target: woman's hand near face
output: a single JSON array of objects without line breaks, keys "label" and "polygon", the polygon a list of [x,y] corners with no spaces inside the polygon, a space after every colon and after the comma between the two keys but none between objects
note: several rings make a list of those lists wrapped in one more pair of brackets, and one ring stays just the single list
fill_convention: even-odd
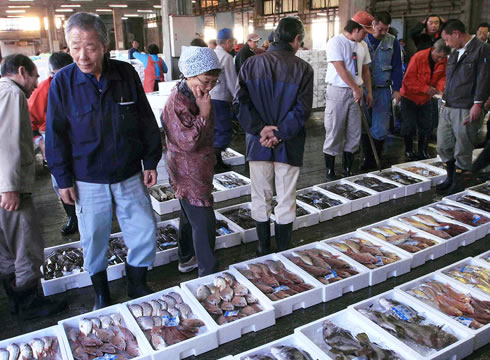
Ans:
[{"label": "woman's hand near face", "polygon": [[199,109],[199,115],[207,119],[210,117],[212,109],[211,98],[209,92],[203,93],[199,86],[191,86],[191,89],[196,99],[196,103]]}]

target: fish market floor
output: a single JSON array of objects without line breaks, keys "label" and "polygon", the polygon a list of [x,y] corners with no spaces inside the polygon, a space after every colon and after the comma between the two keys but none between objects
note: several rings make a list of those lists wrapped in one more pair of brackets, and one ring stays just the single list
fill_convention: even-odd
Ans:
[{"label": "fish market floor", "polygon": [[[390,279],[377,285],[344,295],[340,298],[305,309],[295,311],[291,314],[276,320],[276,325],[254,333],[249,333],[234,341],[225,344],[214,350],[196,357],[196,359],[217,359],[230,354],[234,355],[291,334],[295,328],[346,308],[347,306],[381,293],[418,277],[425,275],[469,256],[475,256],[490,249],[490,235],[468,246],[411,270],[408,274]],[[395,200],[293,232],[291,248],[346,233],[356,229],[417,208],[441,199],[432,188],[430,191]],[[69,308],[56,316],[32,321],[21,322],[9,314],[7,307],[7,300],[2,287],[0,291],[0,339],[4,339],[53,325],[63,319],[90,311],[93,304],[93,292],[91,286],[53,295],[59,297],[66,296],[69,302]],[[51,186],[50,172],[42,168],[39,157],[37,163],[37,177],[34,193],[34,199],[44,228],[39,231],[45,238],[46,247],[58,245],[79,240],[78,236],[63,237],[59,232],[60,227],[66,222],[66,215]],[[325,182],[325,168],[322,149],[324,139],[323,112],[315,112],[308,123],[304,162],[298,183],[298,189]],[[148,276],[150,285],[156,291],[178,285],[197,276],[197,271],[181,275],[177,270],[177,262],[151,269]],[[255,243],[249,243],[227,249],[218,250],[217,255],[220,262],[220,270],[226,269],[229,265],[247,260],[255,257]],[[389,136],[385,144],[385,152],[382,157],[384,168],[404,161],[404,149],[402,137]],[[111,281],[110,286],[113,299],[118,302],[129,300],[126,293],[126,279]],[[231,147],[241,153],[245,153],[245,142],[244,135],[235,135]],[[470,355],[469,359],[490,359],[490,344]],[[251,196],[247,196],[214,204],[216,209],[249,201]],[[248,168],[244,165],[231,169],[249,177]],[[164,220],[178,217],[178,212],[159,217]],[[359,169],[360,156],[357,154],[353,170]],[[336,172],[342,174],[340,157],[337,161]],[[118,222],[114,219],[113,232],[119,231]],[[428,151],[435,157],[435,150],[432,145]]]}]

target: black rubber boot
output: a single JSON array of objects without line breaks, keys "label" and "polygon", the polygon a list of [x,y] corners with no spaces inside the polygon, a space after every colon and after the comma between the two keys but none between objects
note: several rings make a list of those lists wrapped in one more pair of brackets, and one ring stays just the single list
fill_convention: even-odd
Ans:
[{"label": "black rubber boot", "polygon": [[148,295],[154,292],[151,288],[149,288],[146,282],[147,267],[134,267],[126,263],[126,272],[128,288],[128,297],[135,298],[143,296]]},{"label": "black rubber boot", "polygon": [[112,303],[108,283],[107,272],[108,271],[104,270],[92,276],[91,277],[92,282],[95,293],[96,294],[94,304],[93,310],[97,310],[111,305]]},{"label": "black rubber boot", "polygon": [[217,162],[216,161],[215,170],[216,173],[229,171],[231,170],[231,166],[227,164],[226,165],[223,161],[221,152],[224,150],[216,147],[214,150]]},{"label": "black rubber boot", "polygon": [[62,204],[66,213],[68,217],[68,222],[64,225],[62,227],[60,231],[63,236],[71,235],[77,232],[78,232],[78,222],[75,210],[75,206],[73,205],[65,204],[62,200]]},{"label": "black rubber boot", "polygon": [[326,177],[327,181],[331,181],[337,179],[335,172],[335,156],[329,155],[324,153],[325,162],[326,170]]},{"label": "black rubber boot", "polygon": [[446,195],[450,195],[463,191],[465,188],[465,175],[464,175],[462,170],[456,169],[454,176],[453,181],[451,185],[448,189]]},{"label": "black rubber boot", "polygon": [[275,223],[275,233],[277,248],[278,252],[283,251],[288,250],[291,239],[293,223],[285,224],[279,224]]},{"label": "black rubber boot", "polygon": [[16,305],[15,309],[18,316],[21,320],[25,320],[50,316],[56,314],[58,314],[67,307],[67,303],[64,298],[55,300],[49,299],[43,296],[39,295],[37,282],[20,288],[13,287],[13,282],[9,283],[13,292],[11,293]]},{"label": "black rubber boot", "polygon": [[417,160],[417,156],[416,155],[413,151],[413,140],[412,136],[406,136],[404,137],[405,149],[405,156],[407,161],[413,161]]},{"label": "black rubber boot", "polygon": [[422,135],[419,135],[418,140],[418,159],[421,160],[429,159],[430,158],[427,152],[429,138]]},{"label": "black rubber boot", "polygon": [[447,177],[444,182],[436,186],[436,190],[441,191],[445,191],[449,189],[453,183],[456,171],[455,160],[452,160],[445,163],[446,165]]},{"label": "black rubber boot", "polygon": [[258,237],[257,250],[256,249],[257,256],[261,256],[266,255],[271,253],[271,240],[270,221],[260,222],[256,221],[256,229]]},{"label": "black rubber boot", "polygon": [[367,134],[362,134],[361,137],[361,146],[363,154],[363,162],[360,168],[362,170],[368,170],[373,169],[377,166],[376,165],[373,152],[370,143],[369,138]]},{"label": "black rubber boot", "polygon": [[343,160],[344,176],[348,177],[353,175],[352,170],[352,166],[354,159],[354,154],[350,152],[344,152],[343,155]]},{"label": "black rubber boot", "polygon": [[16,313],[16,303],[14,298],[12,289],[10,285],[12,283],[15,281],[15,275],[16,274],[12,273],[11,274],[3,275],[1,277],[2,284],[6,293],[8,301],[8,307],[9,311],[12,315]]}]

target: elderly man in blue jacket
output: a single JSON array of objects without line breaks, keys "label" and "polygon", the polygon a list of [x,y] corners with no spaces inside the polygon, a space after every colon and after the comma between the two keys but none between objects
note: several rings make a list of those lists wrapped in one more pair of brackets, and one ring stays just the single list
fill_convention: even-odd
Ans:
[{"label": "elderly man in blue jacket", "polygon": [[276,241],[278,250],[287,250],[291,238],[292,226],[295,219],[296,201],[296,185],[303,159],[305,139],[305,124],[311,112],[313,92],[313,69],[308,63],[295,56],[304,38],[304,26],[298,17],[286,17],[279,22],[275,36],[278,41],[273,43],[266,54],[249,58],[241,67],[239,75],[239,89],[233,101],[239,121],[246,133],[247,157],[249,161],[252,190],[252,216],[256,222],[256,229],[259,238],[257,252],[260,256],[270,252],[270,216],[272,208],[272,198],[275,184],[278,205],[274,208]]},{"label": "elderly man in blue jacket", "polygon": [[105,55],[108,49],[109,39],[104,23],[94,14],[78,13],[70,17],[66,25],[66,37],[75,63],[62,69],[54,76],[49,90],[46,135],[46,150],[48,165],[58,184],[60,195],[66,204],[75,204],[84,256],[84,269],[90,274],[96,295],[94,309],[109,305],[111,301],[107,280],[107,248],[111,230],[113,208],[116,213],[128,250],[126,269],[129,297],[139,297],[151,292],[146,283],[147,267],[152,265],[155,256],[156,238],[156,228],[148,193],[146,188],[154,185],[157,179],[156,166],[161,157],[162,147],[158,128],[137,73],[130,64],[108,59]]}]

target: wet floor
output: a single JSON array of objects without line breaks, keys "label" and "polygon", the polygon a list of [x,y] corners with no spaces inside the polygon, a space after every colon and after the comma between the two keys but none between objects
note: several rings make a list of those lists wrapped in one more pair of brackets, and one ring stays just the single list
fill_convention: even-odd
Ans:
[{"label": "wet floor", "polygon": [[[381,293],[416,278],[427,274],[470,256],[475,256],[490,249],[490,235],[468,246],[411,270],[407,275],[389,279],[383,283],[344,295],[340,298],[299,311],[276,320],[276,325],[257,332],[244,335],[239,339],[225,344],[214,350],[197,357],[197,359],[217,359],[230,354],[237,354],[293,333],[295,328],[344,309],[350,305]],[[441,199],[433,189],[427,192],[387,202],[380,205],[326,221],[314,226],[298,230],[293,233],[291,247],[299,246],[356,230],[356,229],[417,208]],[[0,293],[0,339],[4,339],[53,325],[63,319],[90,311],[93,304],[93,293],[91,287],[71,290],[54,296],[59,297],[65,296],[70,304],[68,309],[54,317],[32,321],[21,322],[8,314],[6,298],[2,289]],[[51,187],[50,174],[38,163],[38,176],[35,187],[34,197],[44,228],[40,233],[44,236],[47,247],[78,240],[78,236],[62,237],[59,231],[66,219],[63,209]],[[308,124],[304,162],[298,184],[298,189],[325,182],[325,170],[322,151],[324,135],[322,113],[315,113]],[[176,262],[153,269],[149,273],[149,284],[156,291],[178,285],[182,282],[193,279],[198,275],[196,271],[186,274],[179,274]],[[227,249],[218,250],[217,255],[220,262],[220,270],[224,270],[230,265],[255,257],[255,243],[249,243]],[[386,142],[383,157],[383,167],[405,161],[403,154],[404,150],[402,139],[391,135]],[[125,278],[109,283],[113,298],[117,303],[129,300],[125,291]],[[490,344],[471,355],[469,359],[490,359]],[[214,204],[216,209],[249,201],[250,196],[240,198]],[[242,153],[245,151],[244,136],[235,135],[232,148]],[[248,168],[244,165],[232,169],[248,177]],[[179,217],[177,212],[169,215],[161,216],[162,220]],[[117,220],[113,222],[113,232],[119,231]],[[336,165],[337,174],[341,174],[340,158]],[[354,170],[359,168],[359,154],[355,161]],[[432,145],[428,151],[435,156],[435,149]]]}]

